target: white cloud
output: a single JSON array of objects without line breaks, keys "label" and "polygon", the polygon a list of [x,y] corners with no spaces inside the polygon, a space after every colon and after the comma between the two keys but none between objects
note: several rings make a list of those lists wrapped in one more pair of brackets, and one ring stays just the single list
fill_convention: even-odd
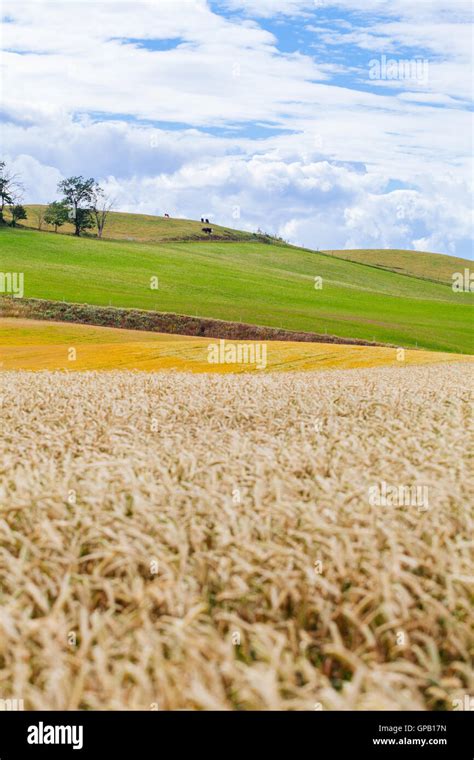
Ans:
[{"label": "white cloud", "polygon": [[[156,7],[130,5],[113,14],[100,4],[91,7],[86,13],[76,4],[53,6],[46,2],[40,13],[35,6],[14,6],[12,16],[16,23],[5,24],[3,33],[4,101],[7,108],[19,107],[25,101],[47,115],[63,111],[101,112],[109,114],[126,114],[147,120],[180,122],[197,126],[272,119],[283,122],[283,112],[290,111],[293,103],[312,104],[312,81],[329,79],[327,71],[319,68],[310,57],[299,54],[279,55],[273,35],[249,22],[231,22],[210,12],[206,5],[191,3],[186,15],[177,3]],[[144,41],[179,40],[179,44],[171,49],[158,51],[143,47]]]},{"label": "white cloud", "polygon": [[42,164],[41,162],[29,155],[19,154],[14,157],[7,154],[4,156],[9,167],[13,173],[17,175],[26,193],[26,199],[39,203],[47,203],[52,199],[56,198],[57,190],[57,184],[62,178],[60,171],[55,167]]},{"label": "white cloud", "polygon": [[223,0],[223,3],[227,9],[241,11],[253,17],[268,18],[280,15],[291,16],[302,14],[306,12],[313,12],[325,5],[325,0]]},{"label": "white cloud", "polygon": [[370,15],[403,16],[420,19],[430,18],[434,15],[448,17],[454,17],[466,20],[471,18],[472,10],[471,0],[452,0],[448,3],[444,0],[421,0],[415,4],[412,0],[359,0],[221,0],[222,4],[233,10],[241,11],[253,17],[269,17],[281,15],[313,14],[334,8],[347,11],[353,11]]}]

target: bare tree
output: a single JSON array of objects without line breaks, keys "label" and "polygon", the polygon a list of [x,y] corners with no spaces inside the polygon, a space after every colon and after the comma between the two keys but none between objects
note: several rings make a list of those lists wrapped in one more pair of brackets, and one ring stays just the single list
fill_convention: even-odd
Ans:
[{"label": "bare tree", "polygon": [[38,230],[42,230],[43,225],[45,222],[46,207],[42,206],[38,206],[31,209],[30,210],[35,218],[36,220]]},{"label": "bare tree", "polygon": [[7,168],[5,161],[0,161],[0,224],[5,222],[3,215],[5,206],[14,206],[20,203],[23,187],[19,179],[19,175],[11,173]]},{"label": "bare tree", "polygon": [[109,213],[111,210],[114,203],[114,200],[105,195],[101,189],[96,195],[96,198],[93,206],[92,211],[97,227],[97,234],[98,238],[101,238]]}]

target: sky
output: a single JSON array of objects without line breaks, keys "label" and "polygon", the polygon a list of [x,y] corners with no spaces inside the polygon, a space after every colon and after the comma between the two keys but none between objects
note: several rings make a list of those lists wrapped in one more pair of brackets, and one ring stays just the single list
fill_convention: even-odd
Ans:
[{"label": "sky", "polygon": [[472,168],[472,8],[470,0],[205,0],[91,1],[53,0],[7,3],[1,1],[1,73],[0,154],[23,179],[26,202],[48,203],[57,198],[57,182],[70,175],[94,176],[113,198],[115,210],[196,218],[251,231],[261,229],[312,249],[399,248],[434,251],[472,258],[473,173]]}]

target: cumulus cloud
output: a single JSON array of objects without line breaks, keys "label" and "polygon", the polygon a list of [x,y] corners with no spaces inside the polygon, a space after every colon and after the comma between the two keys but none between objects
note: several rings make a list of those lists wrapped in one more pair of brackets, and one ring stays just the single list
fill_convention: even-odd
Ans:
[{"label": "cumulus cloud", "polygon": [[56,197],[57,184],[62,178],[60,171],[53,166],[43,164],[35,158],[29,155],[19,154],[13,157],[6,153],[5,159],[13,173],[17,175],[25,189],[28,197],[33,201],[37,203],[47,203],[52,199]]},{"label": "cumulus cloud", "polygon": [[325,0],[222,0],[224,6],[231,10],[240,11],[253,17],[268,18],[280,15],[287,16],[293,16],[298,15],[312,11],[324,5]]}]

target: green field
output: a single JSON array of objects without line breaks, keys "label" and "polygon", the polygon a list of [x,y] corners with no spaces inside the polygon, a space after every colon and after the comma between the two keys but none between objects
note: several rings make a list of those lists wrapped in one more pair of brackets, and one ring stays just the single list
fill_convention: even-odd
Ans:
[{"label": "green field", "polygon": [[365,250],[347,250],[324,251],[328,254],[346,260],[390,270],[398,273],[441,282],[451,285],[453,273],[463,272],[466,267],[472,266],[473,263],[461,258],[432,253],[401,250],[373,249]]},{"label": "green field", "polygon": [[[25,279],[25,297],[156,310],[364,339],[410,347],[415,345],[435,350],[474,353],[472,322],[472,293],[452,293],[450,286],[405,276],[293,247],[252,242],[178,242],[157,245],[93,240],[20,229],[2,228],[0,232],[1,270],[23,272]],[[323,277],[323,288],[317,291],[313,285],[315,276]],[[153,275],[159,278],[159,290],[150,289],[150,279]]]}]

